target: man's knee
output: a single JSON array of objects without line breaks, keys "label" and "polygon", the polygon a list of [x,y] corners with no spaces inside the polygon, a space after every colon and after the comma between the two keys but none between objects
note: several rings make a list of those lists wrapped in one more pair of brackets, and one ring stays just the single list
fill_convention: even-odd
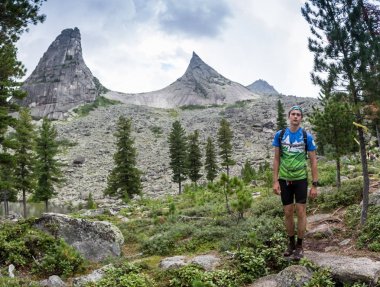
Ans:
[{"label": "man's knee", "polygon": [[284,208],[284,213],[286,218],[292,218],[294,215],[294,205],[292,204],[288,204],[290,205],[285,205]]},{"label": "man's knee", "polygon": [[296,204],[296,209],[298,218],[299,217],[306,217],[306,204]]}]

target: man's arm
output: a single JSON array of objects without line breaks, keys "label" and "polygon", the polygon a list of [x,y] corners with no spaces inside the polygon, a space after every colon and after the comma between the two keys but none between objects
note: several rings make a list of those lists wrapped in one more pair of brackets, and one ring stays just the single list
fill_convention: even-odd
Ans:
[{"label": "man's arm", "polygon": [[278,180],[279,169],[280,159],[280,148],[278,147],[274,147],[274,151],[273,168],[273,192],[279,195],[280,193],[280,188]]},{"label": "man's arm", "polygon": [[[312,177],[312,181],[314,182],[318,182],[318,177],[317,162],[317,158],[316,153],[315,151],[311,151],[307,153],[310,159],[311,169]],[[313,185],[312,186],[310,192],[310,196],[311,198],[315,198],[317,195],[317,187]]]}]

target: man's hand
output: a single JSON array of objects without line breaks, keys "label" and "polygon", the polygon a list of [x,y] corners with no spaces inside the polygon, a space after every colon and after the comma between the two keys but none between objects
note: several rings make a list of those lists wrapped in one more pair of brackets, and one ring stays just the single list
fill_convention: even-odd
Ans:
[{"label": "man's hand", "polygon": [[274,180],[273,187],[273,191],[275,194],[280,195],[281,192],[280,187],[278,180],[276,180],[275,182]]},{"label": "man's hand", "polygon": [[316,186],[312,186],[309,193],[309,197],[313,199],[316,198],[317,194],[317,188]]}]

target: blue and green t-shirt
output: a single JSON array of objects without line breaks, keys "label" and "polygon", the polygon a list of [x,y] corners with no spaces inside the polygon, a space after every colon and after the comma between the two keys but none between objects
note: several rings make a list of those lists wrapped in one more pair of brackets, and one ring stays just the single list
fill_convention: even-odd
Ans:
[{"label": "blue and green t-shirt", "polygon": [[[279,175],[279,179],[290,180],[298,180],[307,178],[307,169],[305,146],[303,135],[302,128],[300,128],[295,132],[291,132],[290,128],[286,128],[285,132],[282,138],[281,148],[282,150],[280,158]],[[312,151],[316,150],[316,146],[313,138],[311,134],[307,132],[307,151]],[[281,131],[280,129],[275,135],[272,145],[275,147],[280,147],[279,138]]]}]

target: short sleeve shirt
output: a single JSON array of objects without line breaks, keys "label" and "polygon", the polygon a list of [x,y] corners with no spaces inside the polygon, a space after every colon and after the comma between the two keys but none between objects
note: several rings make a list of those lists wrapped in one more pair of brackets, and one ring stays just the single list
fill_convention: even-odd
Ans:
[{"label": "short sleeve shirt", "polygon": [[[289,180],[299,180],[307,178],[307,169],[305,146],[303,135],[302,128],[300,128],[295,132],[291,132],[289,128],[286,128],[285,132],[282,138],[281,146],[282,150],[280,158],[279,177],[280,179]],[[311,134],[307,132],[307,151],[312,151],[316,150],[316,146],[313,138]],[[275,135],[272,144],[275,147],[280,147],[279,138],[281,131],[280,129]]]}]

